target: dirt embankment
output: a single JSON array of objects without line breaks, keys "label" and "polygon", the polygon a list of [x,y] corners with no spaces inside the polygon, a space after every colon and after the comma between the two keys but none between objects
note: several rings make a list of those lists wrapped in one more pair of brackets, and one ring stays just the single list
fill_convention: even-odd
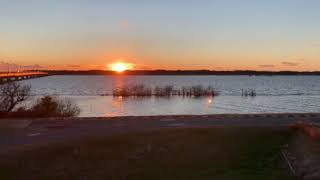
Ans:
[{"label": "dirt embankment", "polygon": [[308,180],[320,180],[320,135],[320,129],[318,126],[306,123],[300,123],[296,124],[292,127],[296,131],[288,145],[286,150],[286,154],[290,163],[295,174],[299,179]]}]

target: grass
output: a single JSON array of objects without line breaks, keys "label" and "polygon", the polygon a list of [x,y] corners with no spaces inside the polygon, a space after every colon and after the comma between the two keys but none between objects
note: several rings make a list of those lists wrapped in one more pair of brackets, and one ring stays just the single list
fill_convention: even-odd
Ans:
[{"label": "grass", "polygon": [[159,179],[195,179],[200,180],[205,179],[234,180],[274,180],[278,179],[285,180],[293,179],[289,175],[285,165],[280,156],[279,149],[282,144],[286,143],[289,137],[289,132],[283,129],[267,128],[213,128],[209,129],[175,129],[125,135],[120,135],[112,137],[90,138],[45,146],[26,150],[22,152],[1,156],[0,167],[0,179],[39,179],[43,180],[56,179],[62,180],[73,179],[132,179],[136,180]]}]

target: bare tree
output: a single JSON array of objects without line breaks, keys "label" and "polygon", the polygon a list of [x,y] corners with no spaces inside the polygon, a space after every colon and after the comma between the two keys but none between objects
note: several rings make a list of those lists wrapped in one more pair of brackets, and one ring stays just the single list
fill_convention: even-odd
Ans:
[{"label": "bare tree", "polygon": [[0,85],[0,111],[3,112],[10,112],[20,103],[24,101],[30,96],[31,86],[27,85],[23,85],[19,83],[13,82],[9,82],[2,85]]}]

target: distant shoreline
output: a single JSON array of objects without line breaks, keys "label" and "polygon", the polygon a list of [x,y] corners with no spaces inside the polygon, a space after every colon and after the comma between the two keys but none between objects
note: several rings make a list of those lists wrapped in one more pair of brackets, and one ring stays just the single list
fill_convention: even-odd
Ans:
[{"label": "distant shoreline", "polygon": [[[44,72],[49,74],[47,75],[150,75],[159,76],[163,75],[167,76],[182,75],[180,76],[196,75],[200,76],[213,75],[233,75],[254,76],[296,76],[300,75],[307,76],[316,76],[320,75],[320,71],[260,71],[246,70],[224,71],[202,70],[128,70],[121,73],[116,72],[108,70],[28,70],[27,72]],[[6,74],[9,72],[0,72],[0,74]]]},{"label": "distant shoreline", "polygon": [[[298,71],[254,71],[248,70],[226,71],[221,71],[199,70],[127,70],[129,71],[122,72],[121,75],[149,75],[159,76],[164,75],[168,76],[173,75],[182,75],[180,76],[189,75],[200,75],[198,76],[205,75],[235,75],[258,76],[264,76],[285,75],[295,75],[293,76],[302,75],[310,75],[308,76],[320,75],[320,71],[306,71],[302,72]],[[46,72],[50,75],[120,75],[119,73],[113,71],[95,70],[80,71],[72,70],[58,70],[52,71],[54,70],[46,71],[46,70],[42,72]]]}]

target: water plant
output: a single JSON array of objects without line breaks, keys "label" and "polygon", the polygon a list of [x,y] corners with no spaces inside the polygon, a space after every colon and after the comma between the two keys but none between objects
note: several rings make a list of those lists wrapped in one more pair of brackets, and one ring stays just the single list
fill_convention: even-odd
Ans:
[{"label": "water plant", "polygon": [[200,85],[195,85],[197,86],[184,86],[180,91],[182,96],[192,96],[196,97],[207,96],[217,96],[218,94],[218,92],[214,90],[215,89],[210,86],[209,86],[206,88]]},{"label": "water plant", "polygon": [[113,96],[120,96],[124,97],[133,96],[152,96],[152,89],[142,84],[136,84],[134,85],[129,85],[121,87],[117,87],[117,88],[113,90]]},{"label": "water plant", "polygon": [[202,85],[190,86],[184,86],[180,88],[174,88],[174,86],[170,85],[160,86],[156,86],[152,88],[145,86],[147,85],[140,84],[136,84],[138,85],[129,85],[121,87],[115,88],[113,91],[112,95],[115,96],[120,96],[125,97],[134,96],[138,97],[145,96],[166,97],[175,96],[196,97],[207,96],[216,96],[219,94],[218,93],[215,89],[210,86],[206,87],[200,86]]},{"label": "water plant", "polygon": [[175,91],[173,86],[169,85],[165,85],[167,86],[156,86],[153,90],[153,95],[156,96],[170,96],[176,94],[176,91]]},{"label": "water plant", "polygon": [[247,97],[250,96],[248,97],[253,97],[257,96],[257,94],[255,90],[253,89],[246,89],[248,90],[241,89],[241,96]]}]

